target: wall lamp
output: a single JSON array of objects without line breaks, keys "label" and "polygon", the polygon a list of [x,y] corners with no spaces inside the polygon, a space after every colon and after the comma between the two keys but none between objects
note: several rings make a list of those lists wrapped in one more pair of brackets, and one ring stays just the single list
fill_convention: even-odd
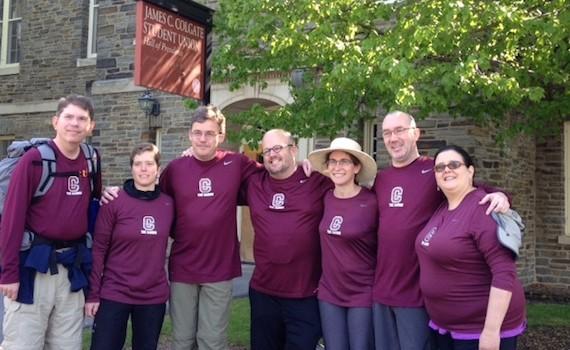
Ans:
[{"label": "wall lamp", "polygon": [[142,109],[149,120],[149,128],[161,128],[161,121],[159,117],[160,113],[160,104],[155,98],[154,99],[150,90],[146,90],[141,97],[138,98],[138,103],[140,108]]}]

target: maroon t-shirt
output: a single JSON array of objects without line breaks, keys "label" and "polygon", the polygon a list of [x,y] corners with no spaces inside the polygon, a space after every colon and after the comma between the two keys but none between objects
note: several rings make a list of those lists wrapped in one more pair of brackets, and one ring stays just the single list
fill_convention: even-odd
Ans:
[{"label": "maroon t-shirt", "polygon": [[302,298],[315,295],[321,272],[321,258],[319,242],[318,226],[323,214],[322,198],[325,192],[333,186],[328,178],[316,173],[308,178],[304,175],[302,168],[298,167],[295,173],[287,179],[281,180],[274,179],[265,171],[252,176],[247,180],[246,199],[250,208],[252,223],[255,231],[254,246],[255,267],[251,281],[251,287],[260,292],[279,297],[292,298]]},{"label": "maroon t-shirt", "polygon": [[324,199],[324,213],[319,226],[322,255],[322,276],[319,283],[318,298],[335,305],[346,307],[372,307],[372,289],[376,262],[377,232],[377,204],[375,194],[366,188],[362,188],[356,196],[351,198],[336,198],[332,189],[326,193]]},{"label": "maroon t-shirt", "polygon": [[219,150],[211,161],[201,161],[194,157],[184,157],[173,160],[166,168],[160,177],[160,188],[174,198],[176,211],[174,239],[170,255],[169,266],[170,280],[174,282],[191,283],[208,283],[225,281],[241,275],[236,213],[238,196],[242,181],[254,173],[263,169],[259,164],[240,154]]},{"label": "maroon t-shirt", "polygon": [[87,301],[96,302],[101,298],[118,302],[130,304],[157,304],[166,302],[169,296],[169,290],[165,267],[167,242],[174,218],[174,203],[171,197],[162,192],[158,198],[151,200],[143,200],[132,197],[122,190],[118,198],[100,208],[95,228],[93,248],[93,265],[90,277],[90,290]]},{"label": "maroon t-shirt", "polygon": [[525,318],[525,302],[523,288],[517,277],[516,265],[512,252],[501,245],[497,237],[497,224],[491,217],[485,214],[486,207],[478,204],[486,193],[482,190],[476,190],[469,193],[458,207],[450,211],[444,201],[418,236],[415,245],[420,265],[420,285],[424,298],[425,306],[430,317],[438,326],[454,332],[473,333],[481,332],[484,325],[491,286],[512,292],[511,302],[501,328],[503,330],[511,330],[521,326]]},{"label": "maroon t-shirt", "polygon": [[391,167],[380,171],[375,180],[374,188],[377,197],[379,212],[378,245],[375,282],[373,292],[373,302],[399,307],[421,307],[423,304],[419,286],[419,269],[416,255],[414,251],[414,243],[417,236],[436,209],[444,199],[443,195],[438,191],[433,170],[434,163],[433,159],[426,157],[420,157],[409,165],[401,168]]},{"label": "maroon t-shirt", "polygon": [[[0,281],[3,284],[19,282],[19,255],[24,229],[30,230],[50,240],[75,240],[84,237],[88,229],[88,209],[91,197],[91,188],[88,163],[81,150],[77,159],[73,160],[68,158],[60,152],[54,142],[49,142],[56,154],[56,173],[74,173],[78,175],[57,176],[48,192],[32,204],[32,199],[41,179],[42,168],[40,152],[36,149],[32,149],[25,153],[16,166],[11,178],[2,216],[0,234],[0,251],[2,271]],[[100,193],[100,177],[95,182],[97,187],[94,192]]]}]

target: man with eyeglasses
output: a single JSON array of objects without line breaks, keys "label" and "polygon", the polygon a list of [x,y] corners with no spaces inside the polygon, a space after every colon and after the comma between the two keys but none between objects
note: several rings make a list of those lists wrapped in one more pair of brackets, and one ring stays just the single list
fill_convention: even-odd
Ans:
[{"label": "man with eyeglasses", "polygon": [[[445,198],[437,189],[434,174],[434,159],[420,155],[416,144],[421,134],[412,115],[397,110],[385,116],[382,125],[382,136],[387,150],[391,158],[391,166],[379,172],[375,180],[374,189],[376,193],[379,209],[378,247],[375,280],[373,291],[373,310],[375,345],[376,350],[419,350],[430,349],[429,319],[425,311],[419,286],[419,269],[414,244],[417,235]],[[487,194],[479,204],[484,204],[490,202],[487,214],[493,211],[505,212],[509,207],[508,199],[502,192]]]},{"label": "man with eyeglasses", "polygon": [[301,167],[296,165],[297,148],[294,140],[290,133],[284,130],[274,129],[265,133],[262,143],[264,165],[267,171],[255,174],[248,178],[244,190],[246,201],[250,208],[255,237],[253,246],[256,265],[252,276],[249,293],[251,308],[251,350],[272,350],[291,349],[314,350],[321,335],[320,319],[316,292],[321,272],[318,226],[323,213],[322,197],[326,191],[332,188],[332,182],[327,178],[319,174],[307,177]]},{"label": "man with eyeglasses", "polygon": [[[173,329],[172,350],[205,349],[228,350],[227,332],[232,294],[232,279],[241,275],[241,265],[237,232],[236,210],[240,189],[246,178],[257,172],[263,172],[262,166],[244,155],[218,149],[225,137],[225,118],[218,108],[208,105],[197,108],[192,115],[189,135],[192,156],[178,158],[170,162],[160,176],[160,189],[174,198],[176,210],[175,226],[172,235],[174,239],[169,259],[169,273],[171,284],[170,309]],[[112,199],[110,191],[106,189],[105,198]]]},{"label": "man with eyeglasses", "polygon": [[236,208],[240,187],[245,179],[262,168],[244,155],[218,149],[225,137],[225,118],[218,108],[209,105],[200,107],[193,113],[189,134],[193,156],[175,159],[166,168],[160,178],[160,188],[175,199],[177,217],[169,265],[171,286],[170,312],[173,323],[173,349],[192,349],[195,343],[199,349],[228,349],[227,332],[232,291],[232,279],[241,275],[241,267],[237,229]]}]

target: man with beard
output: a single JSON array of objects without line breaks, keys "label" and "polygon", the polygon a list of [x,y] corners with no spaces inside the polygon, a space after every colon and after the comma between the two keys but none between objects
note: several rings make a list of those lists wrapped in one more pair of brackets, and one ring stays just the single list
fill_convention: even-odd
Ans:
[{"label": "man with beard", "polygon": [[262,142],[264,165],[267,171],[254,174],[246,180],[245,197],[250,208],[255,237],[253,246],[256,265],[252,276],[249,293],[251,308],[251,350],[295,349],[314,350],[321,335],[321,329],[318,304],[316,292],[321,272],[319,237],[318,226],[323,213],[322,197],[326,191],[333,187],[329,179],[319,174],[307,177],[302,168],[297,166],[296,159],[298,150],[292,135],[285,130],[274,129],[265,133]]}]

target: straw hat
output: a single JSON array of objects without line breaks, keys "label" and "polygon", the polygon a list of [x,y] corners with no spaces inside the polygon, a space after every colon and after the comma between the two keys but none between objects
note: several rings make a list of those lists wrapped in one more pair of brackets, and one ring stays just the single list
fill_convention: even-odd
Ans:
[{"label": "straw hat", "polygon": [[330,153],[334,151],[342,151],[350,154],[357,158],[361,164],[361,168],[356,177],[358,183],[369,186],[374,181],[377,171],[376,161],[366,153],[361,150],[361,146],[355,141],[349,138],[344,137],[340,137],[333,140],[328,148],[316,150],[309,154],[308,158],[313,168],[324,175],[329,176],[327,166],[325,163]]}]

